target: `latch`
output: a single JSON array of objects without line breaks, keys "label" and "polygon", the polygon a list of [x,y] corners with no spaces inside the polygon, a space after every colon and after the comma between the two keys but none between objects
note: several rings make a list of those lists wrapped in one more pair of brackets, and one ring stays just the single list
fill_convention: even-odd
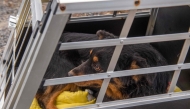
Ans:
[{"label": "latch", "polygon": [[9,18],[9,22],[8,27],[11,28],[15,28],[16,27],[17,17],[13,16],[10,16]]}]

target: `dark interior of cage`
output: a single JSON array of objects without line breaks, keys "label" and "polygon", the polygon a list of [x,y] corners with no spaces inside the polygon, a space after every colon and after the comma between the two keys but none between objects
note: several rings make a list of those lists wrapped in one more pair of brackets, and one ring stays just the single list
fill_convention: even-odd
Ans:
[{"label": "dark interior of cage", "polygon": [[[159,10],[154,28],[153,35],[170,34],[188,32],[190,25],[190,10],[189,6],[180,6],[182,7],[161,8]],[[103,19],[98,21],[91,21],[75,23],[68,23],[65,28],[64,31],[70,32],[87,33],[95,34],[98,30],[105,30],[115,35],[119,36],[126,18],[122,18],[120,19],[107,20]],[[176,64],[177,64],[178,59],[182,49],[184,42],[184,40],[181,40],[177,41],[173,41],[161,42],[151,43],[167,60],[169,65]],[[131,28],[127,37],[138,37],[145,36],[147,30],[147,26],[149,21],[149,16],[144,16],[142,17],[136,17],[133,22]],[[181,88],[183,90],[190,90],[190,69],[186,69],[188,70],[182,70],[180,76],[178,80],[177,86]],[[29,40],[32,32],[31,28],[28,34],[23,47],[21,48],[21,52],[18,56],[19,61],[15,64],[15,68],[19,67],[20,63]],[[185,63],[189,63],[190,61],[190,49],[185,60]],[[7,93],[10,86],[11,80],[6,90],[6,94]],[[25,33],[24,31],[22,35],[21,36],[21,40]],[[16,56],[18,51],[16,48]],[[26,31],[26,26],[24,30],[25,31]],[[20,45],[21,44],[19,44],[18,49]]]}]

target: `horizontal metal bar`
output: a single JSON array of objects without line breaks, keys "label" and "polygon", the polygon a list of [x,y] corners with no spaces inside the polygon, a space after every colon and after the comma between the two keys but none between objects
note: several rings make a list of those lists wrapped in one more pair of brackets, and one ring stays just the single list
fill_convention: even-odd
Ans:
[{"label": "horizontal metal bar", "polygon": [[140,69],[128,70],[118,71],[106,73],[93,74],[80,76],[70,77],[59,78],[51,79],[47,79],[44,84],[44,86],[52,85],[63,84],[71,83],[76,82],[86,81],[100,79],[111,78],[124,76],[128,76],[141,74],[145,74],[159,72],[169,71],[178,70],[179,68],[182,69],[189,69],[190,67],[190,63],[188,63],[186,64],[172,65],[156,67],[144,68]]},{"label": "horizontal metal bar", "polygon": [[[67,22],[70,23],[78,23],[81,22],[79,23],[83,22],[87,22],[102,21],[111,20],[124,19],[129,15],[127,14],[117,14],[117,16],[113,17],[113,15],[108,15],[100,16],[86,17],[72,18]],[[150,12],[140,12],[136,14],[135,18],[145,17],[150,16]]]},{"label": "horizontal metal bar", "polygon": [[[63,50],[78,49],[85,48],[100,47],[111,46],[120,45],[135,44],[146,43],[155,42],[168,41],[177,40],[190,39],[189,34],[190,36],[190,33],[180,33],[178,34],[170,34],[162,35],[146,36],[141,37],[127,38],[111,39],[106,40],[102,40],[86,41],[76,42],[62,43],[62,44],[59,50]],[[122,41],[123,43],[121,44],[120,42]]]},{"label": "horizontal metal bar", "polygon": [[109,102],[105,102],[101,104],[94,104],[86,106],[80,107],[68,108],[71,109],[114,109],[119,108],[130,107],[144,105],[156,103],[168,102],[169,101],[181,100],[190,98],[190,91],[184,91],[182,92],[178,92],[166,94],[152,95],[154,96],[141,97],[128,99],[122,100],[113,101]]},{"label": "horizontal metal bar", "polygon": [[189,5],[190,3],[190,1],[188,0],[118,0],[120,1],[116,0],[60,0],[57,2],[61,4],[60,7],[58,7],[56,14],[74,13],[94,12],[111,11],[124,10],[141,9],[151,8],[166,7],[176,6]]}]

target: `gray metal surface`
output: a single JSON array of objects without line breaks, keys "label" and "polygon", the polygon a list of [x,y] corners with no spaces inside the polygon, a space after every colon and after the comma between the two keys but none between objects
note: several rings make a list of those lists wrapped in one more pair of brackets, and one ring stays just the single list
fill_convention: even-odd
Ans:
[{"label": "gray metal surface", "polygon": [[[76,49],[86,48],[99,47],[111,46],[120,45],[135,44],[146,43],[155,42],[168,41],[179,40],[186,39],[190,39],[189,34],[190,36],[190,33],[177,33],[179,34],[174,34],[158,35],[150,36],[140,37],[128,38],[112,39],[105,40],[89,41],[73,42],[66,43],[62,43],[62,44],[59,50],[63,50]],[[120,43],[122,39],[123,43]]]},{"label": "gray metal surface", "polygon": [[3,108],[8,109],[10,108],[8,107],[13,107],[14,103],[14,102],[16,99],[22,83],[24,78],[27,75],[24,72],[25,69],[28,69],[28,62],[30,62],[32,58],[32,54],[33,55],[31,52],[33,51],[31,50],[36,48],[35,46],[31,46],[36,44],[39,37],[39,33],[36,37],[38,38],[35,38],[35,42],[33,38],[34,34],[33,34],[29,41],[28,45],[26,49],[18,69],[17,71],[17,75],[15,77],[13,84],[10,89],[8,94],[5,100],[5,102],[3,106]]},{"label": "gray metal surface", "polygon": [[[64,29],[66,23],[67,23],[69,16],[70,15],[53,15],[54,10],[52,10],[48,19],[46,26],[45,25],[44,33],[42,34],[36,49],[35,50],[34,56],[32,60],[31,61],[28,71],[25,71],[26,75],[26,77],[25,77],[22,85],[16,100],[14,105],[13,109],[25,109],[29,108],[32,101],[39,86],[45,72],[55,48],[60,37],[63,29]],[[55,9],[56,3],[57,2],[53,1],[52,9]]]},{"label": "gray metal surface", "polygon": [[[117,15],[113,17],[113,15],[104,15],[100,16],[86,17],[71,18],[70,19],[68,22],[69,23],[78,23],[81,22],[79,23],[85,22],[89,22],[100,21],[111,20],[115,20],[124,19],[129,15],[127,14],[117,14]],[[137,12],[135,16],[135,18],[138,18],[150,16],[150,12]]]},{"label": "gray metal surface", "polygon": [[[184,45],[181,52],[178,62],[178,64],[183,64],[185,60],[187,54],[190,46],[190,40],[188,39],[189,40],[185,40]],[[170,87],[168,93],[169,91],[169,93],[174,91],[176,85],[181,71],[181,68],[179,68],[179,69],[175,71],[172,79]]]},{"label": "gray metal surface", "polygon": [[[145,74],[157,72],[171,71],[175,70],[175,72],[171,85],[169,92],[173,92],[175,86],[179,75],[181,70],[190,68],[190,63],[184,64],[185,57],[189,48],[190,40],[190,33],[170,34],[153,36],[149,36],[132,38],[126,38],[134,18],[136,10],[146,8],[152,8],[176,6],[180,6],[190,4],[189,0],[145,0],[120,0],[119,2],[114,0],[86,0],[88,1],[80,0],[54,0],[51,6],[51,11],[50,16],[47,17],[47,22],[40,22],[42,23],[47,23],[41,25],[45,27],[43,31],[36,30],[37,34],[35,38],[33,37],[31,38],[23,56],[21,63],[17,71],[17,74],[11,87],[7,96],[4,104],[3,109],[28,109],[33,99],[49,63],[52,55],[55,49],[56,45],[67,22],[69,17],[70,13],[98,12],[102,11],[119,10],[125,10],[132,9],[129,14],[123,28],[119,39],[115,39],[96,41],[88,41],[78,42],[64,43],[60,48],[60,50],[87,48],[109,46],[116,46],[114,53],[107,71],[107,73],[96,74],[86,75],[78,77],[72,77],[52,79],[46,80],[44,86],[61,84],[75,82],[85,81],[99,79],[105,79],[103,83],[101,88],[100,93],[97,99],[97,104],[92,105],[88,106],[82,107],[82,109],[87,108],[113,108],[117,108],[128,107],[147,104],[154,103],[190,98],[190,92],[173,93],[151,96],[147,97],[135,98],[126,100],[122,100],[104,103],[101,103],[110,80],[110,78],[124,76],[128,76],[138,74]],[[114,72],[114,69],[119,56],[123,46],[129,44],[133,44],[155,42],[167,41],[176,40],[180,40],[185,38],[186,40],[177,65],[172,65],[139,69],[131,70],[118,71]],[[7,59],[11,56],[12,48],[15,52],[15,46],[11,44],[16,40],[18,34],[22,33],[27,16],[27,13],[29,9],[28,5],[29,1],[23,1],[19,13],[20,17],[17,24],[16,35],[15,39],[13,34],[14,30],[12,32],[12,36],[9,40],[8,44],[9,44],[3,56],[3,59]],[[32,5],[33,17],[33,27],[37,20],[41,20],[42,11],[41,2],[40,0],[36,1],[31,1]],[[147,35],[150,35],[152,33],[157,13],[156,8],[152,13],[147,31]],[[70,24],[71,22],[86,21],[90,19],[86,18],[82,18],[82,21],[79,17],[79,19],[71,19]],[[60,6],[63,6],[65,10],[60,11]],[[6,71],[10,65],[4,65]],[[15,54],[13,54],[13,61],[15,61]],[[2,69],[3,65],[1,60],[0,66]],[[0,98],[4,96],[0,91]],[[99,20],[100,17],[96,19],[95,16],[93,19]],[[2,83],[6,88],[6,84]],[[7,78],[10,79],[11,75]],[[56,4],[60,2],[60,5]],[[14,68],[14,63],[12,67]],[[3,73],[5,71],[0,71]]]},{"label": "gray metal surface", "polygon": [[153,8],[151,11],[151,15],[149,19],[148,28],[147,26],[146,36],[152,35],[154,28],[154,27],[156,20],[159,9],[160,8]]},{"label": "gray metal surface", "polygon": [[22,38],[22,42],[20,46],[19,50],[17,54],[17,57],[15,57],[15,60],[14,65],[18,60],[18,58],[20,54],[21,50],[21,49],[23,46],[29,31],[32,21],[31,19],[28,26],[28,27],[26,31],[23,39]]},{"label": "gray metal surface", "polygon": [[[127,18],[126,19],[123,27],[119,38],[123,38],[127,37],[128,34],[132,24],[135,17],[135,15],[137,11],[138,10],[130,10]],[[107,73],[112,72],[114,71],[115,67],[121,52],[123,47],[123,45],[117,45],[115,49],[109,64],[107,71]],[[100,89],[99,94],[97,98],[96,103],[100,103],[102,102],[106,91],[109,83],[110,82],[110,78],[107,78],[106,80],[105,78]],[[120,43],[122,44],[123,42],[121,39]]]},{"label": "gray metal surface", "polygon": [[72,13],[76,13],[93,12],[98,12],[114,10],[116,11],[119,10],[127,10],[140,9],[153,8],[162,7],[179,6],[190,4],[190,1],[188,0],[153,0],[119,0],[119,2],[116,0],[90,0],[86,1],[82,0],[59,0],[59,3],[64,5],[66,8],[63,12],[59,7],[56,13],[57,14]]},{"label": "gray metal surface", "polygon": [[32,24],[33,30],[37,21],[41,21],[43,15],[42,4],[41,0],[31,0],[31,4],[30,2],[31,6],[32,14]]},{"label": "gray metal surface", "polygon": [[[150,96],[144,97],[133,98],[124,100],[119,100],[115,101],[107,102],[101,104],[95,105],[97,104],[93,104],[88,106],[78,107],[78,108],[76,107],[71,109],[113,109],[128,107],[138,106],[143,105],[157,103],[167,102],[168,101],[181,100],[190,98],[190,91],[182,91],[184,92],[180,92],[171,94],[163,94]],[[72,108],[68,108],[70,109]]]},{"label": "gray metal surface", "polygon": [[186,64],[172,65],[156,67],[145,68],[130,70],[117,71],[108,73],[102,73],[86,75],[82,76],[70,77],[61,78],[49,79],[45,81],[44,86],[60,84],[64,84],[68,83],[84,81],[100,79],[109,78],[119,77],[124,76],[128,76],[141,74],[145,74],[159,72],[169,71],[178,70],[180,66],[181,69],[189,69],[190,67],[190,63]]}]

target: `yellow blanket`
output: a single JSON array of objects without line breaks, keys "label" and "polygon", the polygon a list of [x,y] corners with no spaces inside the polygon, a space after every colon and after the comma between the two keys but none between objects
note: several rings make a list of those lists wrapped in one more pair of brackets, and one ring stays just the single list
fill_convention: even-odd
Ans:
[{"label": "yellow blanket", "polygon": [[[81,91],[73,92],[65,91],[61,93],[56,100],[56,107],[59,109],[67,108],[72,107],[85,105],[90,104],[94,104],[96,99],[94,99],[90,101],[88,101],[87,95],[88,97],[88,92],[86,91]],[[30,109],[43,109],[39,107],[41,106],[39,106],[37,101],[35,97],[31,105]],[[180,88],[176,86],[175,90],[173,91],[176,92],[181,92],[181,89]]]},{"label": "yellow blanket", "polygon": [[[86,91],[81,91],[73,92],[65,91],[61,93],[56,100],[56,107],[59,109],[67,108],[72,107],[85,105],[90,104],[94,104],[96,99],[94,99],[90,101],[88,101],[87,95],[88,97],[88,92]],[[39,106],[37,101],[35,97],[31,105],[30,109],[43,109],[39,107],[41,106]]]}]

